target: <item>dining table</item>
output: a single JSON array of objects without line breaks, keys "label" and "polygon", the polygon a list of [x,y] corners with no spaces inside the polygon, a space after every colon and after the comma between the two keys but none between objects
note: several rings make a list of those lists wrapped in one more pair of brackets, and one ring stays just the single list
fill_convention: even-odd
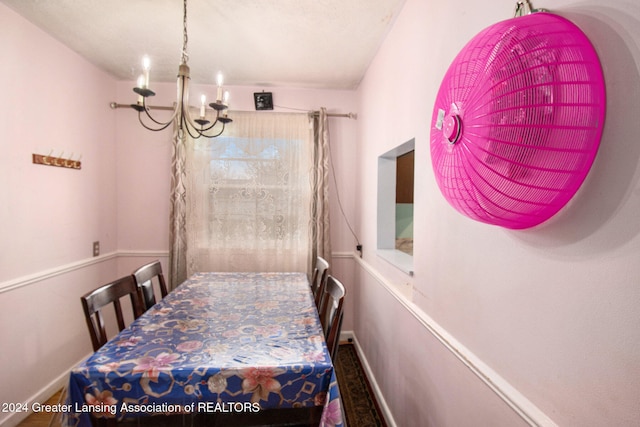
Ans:
[{"label": "dining table", "polygon": [[277,413],[282,419],[303,409],[318,415],[310,425],[329,426],[343,426],[343,418],[339,388],[306,273],[290,272],[196,272],[84,361],[71,370],[63,425],[85,427],[100,419],[121,421],[133,417],[172,416],[238,417],[242,420],[265,413]]}]

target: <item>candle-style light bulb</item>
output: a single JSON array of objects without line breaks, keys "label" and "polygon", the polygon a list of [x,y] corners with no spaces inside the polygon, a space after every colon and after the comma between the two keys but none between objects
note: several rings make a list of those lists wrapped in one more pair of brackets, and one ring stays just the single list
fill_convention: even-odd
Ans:
[{"label": "candle-style light bulb", "polygon": [[201,102],[200,113],[200,117],[204,119],[205,115],[206,96],[204,95],[205,94],[201,95]]},{"label": "candle-style light bulb", "polygon": [[[140,75],[137,80],[137,87],[139,88],[143,88],[144,84],[145,77],[142,75]],[[144,96],[140,95],[138,97],[138,104],[141,105],[143,104],[143,97]]]},{"label": "candle-style light bulb", "polygon": [[150,58],[146,55],[145,55],[142,62],[143,70],[144,82],[144,86],[140,86],[143,88],[147,89],[149,86],[149,78],[150,62]]},{"label": "candle-style light bulb", "polygon": [[225,91],[224,94],[223,104],[228,108],[224,109],[223,116],[224,118],[228,117],[229,95],[230,96],[228,91]]},{"label": "candle-style light bulb", "polygon": [[221,103],[222,99],[222,93],[223,77],[222,72],[218,72],[216,79],[217,85],[217,94],[216,101]]}]

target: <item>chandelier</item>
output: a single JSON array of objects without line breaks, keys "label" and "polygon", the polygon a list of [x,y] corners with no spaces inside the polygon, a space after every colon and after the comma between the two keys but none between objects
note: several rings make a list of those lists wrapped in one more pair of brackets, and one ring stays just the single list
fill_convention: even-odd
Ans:
[{"label": "chandelier", "polygon": [[[156,95],[149,87],[149,79],[150,61],[147,57],[143,58],[143,73],[139,78],[137,84],[133,91],[138,94],[137,103],[130,106],[138,112],[139,120],[142,126],[151,131],[160,131],[165,129],[176,120],[179,134],[186,130],[192,138],[198,138],[202,136],[209,138],[217,137],[223,133],[226,124],[232,121],[228,116],[228,92],[222,90],[223,77],[219,72],[217,76],[217,93],[216,100],[208,105],[215,111],[215,118],[212,122],[205,117],[208,109],[206,103],[206,96],[202,95],[198,118],[192,118],[189,106],[189,90],[190,70],[187,64],[189,56],[187,50],[188,37],[187,28],[187,0],[183,0],[183,40],[181,62],[178,69],[177,82],[177,103],[170,119],[165,122],[158,120],[151,115],[150,108],[147,104],[147,98]],[[222,126],[217,126],[219,122]]]}]

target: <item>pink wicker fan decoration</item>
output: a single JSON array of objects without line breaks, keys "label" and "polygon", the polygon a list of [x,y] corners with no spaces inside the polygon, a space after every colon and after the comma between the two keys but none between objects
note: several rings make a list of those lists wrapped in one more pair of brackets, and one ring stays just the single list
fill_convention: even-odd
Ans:
[{"label": "pink wicker fan decoration", "polygon": [[584,180],[594,160],[602,134],[605,116],[605,86],[602,70],[596,52],[583,32],[569,20],[547,12],[538,12],[498,23],[482,31],[467,44],[453,61],[444,78],[436,98],[431,127],[431,156],[437,182],[444,196],[455,209],[474,220],[513,229],[529,228],[544,222],[558,212],[574,195]]}]

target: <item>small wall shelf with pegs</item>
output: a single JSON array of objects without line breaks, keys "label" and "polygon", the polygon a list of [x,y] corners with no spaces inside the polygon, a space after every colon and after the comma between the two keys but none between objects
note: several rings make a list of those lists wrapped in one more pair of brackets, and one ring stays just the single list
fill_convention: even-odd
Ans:
[{"label": "small wall shelf with pegs", "polygon": [[43,165],[60,167],[79,170],[81,169],[81,164],[80,160],[72,160],[71,158],[55,157],[48,155],[34,154],[32,155],[33,159],[33,163]]}]

